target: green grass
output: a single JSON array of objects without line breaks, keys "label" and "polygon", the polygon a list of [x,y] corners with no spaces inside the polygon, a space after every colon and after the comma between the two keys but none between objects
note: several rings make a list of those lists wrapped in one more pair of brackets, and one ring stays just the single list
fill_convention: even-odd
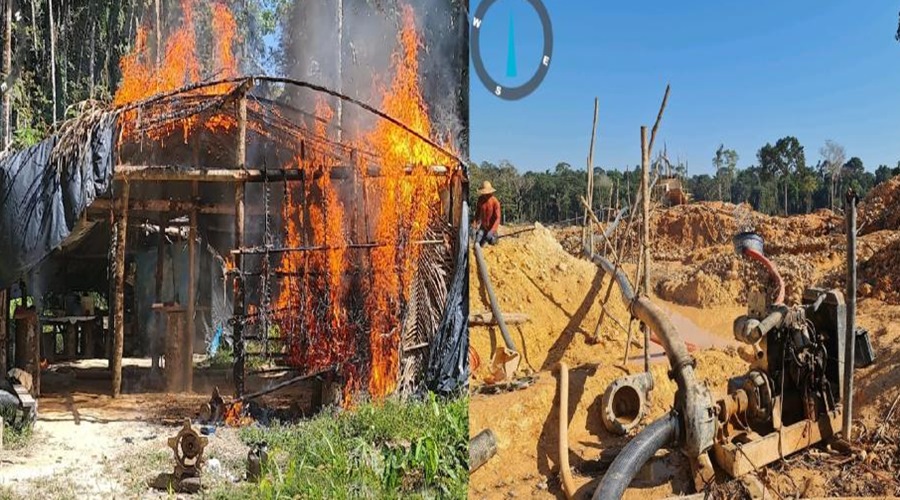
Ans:
[{"label": "green grass", "polygon": [[[374,403],[365,403],[350,411],[324,414],[295,425],[278,425],[268,428],[246,428],[241,433],[241,440],[249,445],[262,441],[268,442],[270,453],[269,466],[255,492],[242,487],[240,493],[260,498],[466,498],[468,482],[468,400],[464,397],[446,400],[428,396],[422,399],[402,402],[395,399]],[[211,495],[234,498],[234,490]]]},{"label": "green grass", "polygon": [[33,432],[33,425],[26,425],[19,429],[14,428],[9,422],[19,419],[21,414],[19,410],[5,407],[0,410],[0,416],[3,420],[3,424],[2,441],[4,449],[13,450],[17,450],[25,448],[31,440]]}]

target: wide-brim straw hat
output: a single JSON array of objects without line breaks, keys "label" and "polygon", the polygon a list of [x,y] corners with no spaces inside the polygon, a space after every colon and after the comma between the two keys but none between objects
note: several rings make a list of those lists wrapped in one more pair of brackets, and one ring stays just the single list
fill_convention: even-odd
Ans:
[{"label": "wide-brim straw hat", "polygon": [[494,194],[496,191],[493,187],[490,181],[484,181],[482,188],[478,191],[479,196],[480,195]]}]

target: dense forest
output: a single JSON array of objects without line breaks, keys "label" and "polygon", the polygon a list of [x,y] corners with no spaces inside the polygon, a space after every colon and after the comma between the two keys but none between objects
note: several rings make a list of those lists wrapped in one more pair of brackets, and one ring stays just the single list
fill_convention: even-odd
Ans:
[{"label": "dense forest", "polygon": [[[737,153],[721,145],[713,152],[710,164],[714,173],[690,175],[684,163],[670,164],[664,154],[658,155],[653,162],[653,171],[680,177],[693,201],[721,201],[751,204],[754,209],[767,214],[792,214],[805,213],[824,208],[840,209],[842,203],[840,194],[851,188],[863,197],[874,185],[900,174],[900,161],[894,166],[880,165],[872,171],[868,171],[859,157],[848,157],[842,145],[829,140],[820,149],[813,165],[796,137],[784,137],[774,143],[761,146],[751,166],[737,167],[741,159]],[[504,221],[508,223],[538,221],[543,223],[570,222],[583,216],[584,211],[579,198],[586,195],[587,175],[585,169],[577,169],[566,163],[560,163],[542,172],[521,172],[507,160],[496,163],[470,164],[471,198],[485,179],[492,182],[503,205]],[[594,167],[594,208],[630,205],[640,187],[640,165],[621,169]]]},{"label": "dense forest", "polygon": [[[182,0],[122,0],[114,2],[97,0],[1,0],[0,5],[3,20],[0,35],[3,50],[2,69],[2,144],[5,149],[30,145],[49,134],[59,122],[77,112],[77,103],[93,100],[109,102],[121,78],[119,65],[121,57],[129,52],[141,25],[155,28],[148,36],[148,43],[165,44],[166,26],[175,25],[184,13]],[[262,67],[275,57],[263,44],[264,36],[275,34],[282,11],[291,3],[284,0],[243,0],[226,2],[241,8],[234,8],[242,69],[247,72]],[[211,29],[209,2],[193,2],[198,5],[194,13],[198,30]]]},{"label": "dense forest", "polygon": [[[368,67],[372,54],[386,54],[379,68],[384,71],[390,61],[390,45],[383,51],[374,46],[390,44],[398,29],[385,30],[385,23],[399,23],[403,2],[396,0],[332,0],[328,2],[307,2],[300,0],[67,0],[0,0],[0,91],[3,97],[0,118],[0,150],[16,149],[33,144],[50,134],[62,121],[76,114],[84,102],[110,103],[122,77],[120,62],[133,49],[140,32],[147,47],[159,61],[177,57],[177,29],[190,17],[198,59],[203,63],[216,59],[210,33],[224,28],[216,25],[214,10],[224,5],[233,16],[233,54],[243,75],[267,74],[312,80],[328,85],[329,72],[335,64],[334,49],[322,45],[337,44],[334,13],[340,10],[344,59],[344,93],[370,102],[374,68]],[[425,100],[435,106],[435,120],[445,119],[440,124],[460,135],[457,108],[466,105],[465,85],[445,74],[457,68],[467,53],[461,50],[458,24],[461,0],[416,2],[418,19],[429,57],[422,58]],[[220,77],[206,66],[186,84]],[[373,10],[388,15],[372,17]],[[364,22],[366,29],[355,28]]]}]

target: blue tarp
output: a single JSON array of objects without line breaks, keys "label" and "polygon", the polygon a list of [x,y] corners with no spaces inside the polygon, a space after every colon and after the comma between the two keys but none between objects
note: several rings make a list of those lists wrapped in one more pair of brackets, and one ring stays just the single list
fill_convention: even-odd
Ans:
[{"label": "blue tarp", "polygon": [[44,260],[69,237],[85,210],[96,197],[109,189],[113,174],[113,143],[115,120],[114,115],[106,115],[91,127],[89,136],[83,139],[75,154],[53,155],[60,139],[55,134],[36,145],[8,156],[0,161],[0,287],[8,287]]}]

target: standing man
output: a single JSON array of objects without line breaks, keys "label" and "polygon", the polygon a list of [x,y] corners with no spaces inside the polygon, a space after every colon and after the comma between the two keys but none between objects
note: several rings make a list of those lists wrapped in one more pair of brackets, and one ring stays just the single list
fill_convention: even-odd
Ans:
[{"label": "standing man", "polygon": [[475,240],[476,244],[483,246],[486,242],[492,245],[497,245],[499,238],[498,230],[501,219],[501,210],[500,203],[494,195],[495,190],[489,181],[484,181],[483,186],[478,192],[479,196],[477,204],[477,222],[479,225],[475,235]]}]

